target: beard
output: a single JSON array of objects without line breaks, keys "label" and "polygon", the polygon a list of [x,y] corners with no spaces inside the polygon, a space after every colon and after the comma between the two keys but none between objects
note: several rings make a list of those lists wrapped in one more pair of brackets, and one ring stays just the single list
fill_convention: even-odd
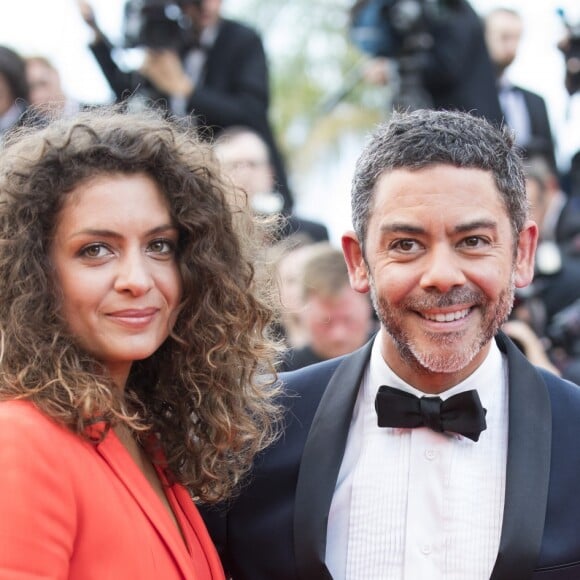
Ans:
[{"label": "beard", "polygon": [[[372,303],[382,326],[392,338],[399,354],[404,362],[418,370],[440,373],[455,373],[464,369],[487,344],[491,341],[510,314],[513,305],[515,290],[515,274],[512,270],[510,282],[500,293],[496,303],[491,303],[482,291],[466,288],[457,288],[445,294],[426,294],[421,297],[409,297],[395,308],[386,300],[378,296],[374,280],[370,277],[370,292]],[[451,331],[447,333],[423,331],[421,337],[413,336],[411,332],[405,329],[403,315],[406,312],[416,313],[432,309],[446,308],[456,305],[463,305],[468,303],[481,310],[481,318],[478,330],[473,338],[469,339],[466,335],[468,331]],[[424,347],[425,342],[430,343],[433,347]]]}]

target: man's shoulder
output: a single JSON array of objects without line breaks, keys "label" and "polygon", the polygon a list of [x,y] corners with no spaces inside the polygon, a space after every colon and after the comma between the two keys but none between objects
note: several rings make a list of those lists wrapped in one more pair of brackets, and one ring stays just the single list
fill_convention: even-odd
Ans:
[{"label": "man's shoulder", "polygon": [[300,394],[314,386],[320,386],[325,387],[340,364],[346,357],[344,356],[309,365],[292,371],[280,373],[280,379],[286,392],[291,394],[295,393]]},{"label": "man's shoulder", "polygon": [[539,371],[547,387],[552,401],[556,400],[562,402],[567,405],[572,405],[575,409],[580,407],[580,386],[573,382],[559,377],[544,369],[538,368],[537,370]]}]

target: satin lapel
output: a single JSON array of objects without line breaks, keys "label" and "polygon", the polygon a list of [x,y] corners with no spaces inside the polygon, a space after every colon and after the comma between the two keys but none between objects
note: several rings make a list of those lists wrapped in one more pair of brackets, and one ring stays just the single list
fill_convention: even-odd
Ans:
[{"label": "satin lapel", "polygon": [[504,514],[499,552],[490,580],[526,580],[530,578],[536,564],[541,546],[547,502],[550,468],[551,446],[551,405],[546,385],[539,374],[515,346],[500,333],[497,340],[500,349],[508,354],[509,382],[509,433]]},{"label": "satin lapel", "polygon": [[97,446],[98,453],[102,456],[118,479],[122,482],[151,523],[175,560],[176,564],[180,569],[184,577],[191,575],[192,565],[182,537],[172,521],[161,501],[153,489],[113,431],[110,431],[103,442]]},{"label": "satin lapel", "polygon": [[330,506],[343,456],[354,406],[362,376],[370,356],[372,341],[367,345],[346,358],[338,367],[330,380],[319,405],[307,438],[300,467],[295,498],[294,527],[294,539],[297,565],[300,577],[306,580],[314,578],[318,580],[332,579],[324,563],[325,557],[327,523]]}]

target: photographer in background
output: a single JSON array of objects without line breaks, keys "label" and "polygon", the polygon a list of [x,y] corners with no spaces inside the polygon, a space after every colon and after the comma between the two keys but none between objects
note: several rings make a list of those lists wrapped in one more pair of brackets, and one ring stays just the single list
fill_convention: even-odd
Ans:
[{"label": "photographer in background", "polygon": [[[83,18],[94,32],[94,40],[90,48],[119,102],[137,96],[148,102],[163,103],[173,115],[183,116],[190,115],[200,128],[201,135],[209,138],[217,135],[221,129],[235,125],[245,125],[256,131],[267,144],[275,171],[277,187],[284,200],[284,211],[289,213],[293,204],[283,160],[275,141],[268,117],[269,101],[269,79],[267,62],[262,42],[257,32],[244,24],[221,17],[222,0],[148,0],[137,2],[130,0],[126,3],[126,46],[143,46],[146,50],[144,63],[139,71],[125,72],[119,69],[111,54],[115,47],[108,40],[98,26],[91,5],[83,0],[77,0]],[[170,18],[171,9],[176,15],[175,19]]]},{"label": "photographer in background", "polygon": [[[362,75],[368,82],[397,83],[398,87],[393,104],[394,108],[430,108],[460,110],[472,113],[497,123],[501,122],[502,114],[496,89],[494,72],[485,43],[482,24],[479,17],[467,0],[359,0],[351,10],[351,38],[362,50],[373,57]],[[396,71],[396,78],[390,72],[392,63]],[[376,71],[382,68],[382,75]]]}]

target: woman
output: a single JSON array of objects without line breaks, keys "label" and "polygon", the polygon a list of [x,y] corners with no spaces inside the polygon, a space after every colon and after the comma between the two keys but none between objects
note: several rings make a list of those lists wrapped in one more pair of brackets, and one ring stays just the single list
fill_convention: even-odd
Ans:
[{"label": "woman", "polygon": [[0,578],[109,579],[223,579],[222,567],[190,496],[209,503],[227,498],[246,471],[255,453],[273,440],[276,415],[273,365],[275,346],[264,336],[272,314],[265,297],[258,295],[254,269],[249,223],[242,207],[236,208],[207,148],[188,131],[156,117],[105,110],[54,122],[44,129],[18,133],[7,142],[0,165]]}]

